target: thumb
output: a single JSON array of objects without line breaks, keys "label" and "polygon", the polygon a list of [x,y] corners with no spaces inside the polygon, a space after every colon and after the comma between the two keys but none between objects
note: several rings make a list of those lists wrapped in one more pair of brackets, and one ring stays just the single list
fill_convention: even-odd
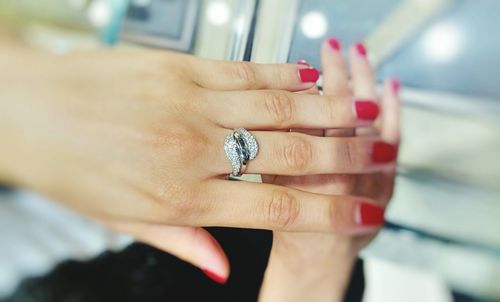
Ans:
[{"label": "thumb", "polygon": [[184,227],[135,222],[118,222],[114,221],[106,223],[116,230],[131,235],[137,240],[155,247],[171,254],[199,268],[210,278],[216,282],[223,284],[227,281],[230,271],[230,267],[229,262],[222,248],[213,236],[207,230],[197,227]]}]

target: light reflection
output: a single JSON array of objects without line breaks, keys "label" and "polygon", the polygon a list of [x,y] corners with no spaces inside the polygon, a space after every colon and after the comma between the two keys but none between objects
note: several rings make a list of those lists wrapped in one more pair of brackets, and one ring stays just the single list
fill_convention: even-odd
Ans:
[{"label": "light reflection", "polygon": [[423,50],[427,57],[436,62],[450,62],[457,58],[463,48],[463,34],[456,24],[448,23],[441,23],[430,28],[423,38],[422,43]]},{"label": "light reflection", "polygon": [[111,1],[101,0],[94,0],[91,4],[88,10],[87,15],[89,22],[94,26],[98,28],[105,27],[111,20],[112,12]]},{"label": "light reflection", "polygon": [[209,5],[206,12],[207,16],[208,22],[212,24],[212,25],[219,26],[225,25],[229,21],[230,17],[231,14],[230,9],[227,3],[222,1],[217,1],[209,4]]},{"label": "light reflection", "polygon": [[311,11],[303,16],[300,22],[300,26],[302,31],[305,36],[312,39],[316,39],[324,36],[327,30],[328,26],[327,18],[322,12],[316,11]]}]

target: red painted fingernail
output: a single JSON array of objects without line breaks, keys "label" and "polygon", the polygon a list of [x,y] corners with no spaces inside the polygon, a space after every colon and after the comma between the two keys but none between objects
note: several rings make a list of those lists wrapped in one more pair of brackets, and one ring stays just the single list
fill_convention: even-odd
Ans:
[{"label": "red painted fingernail", "polygon": [[299,71],[299,75],[302,82],[316,82],[319,78],[319,72],[317,69],[313,68],[308,68],[304,69],[300,69]]},{"label": "red painted fingernail", "polygon": [[372,204],[361,202],[358,207],[355,219],[357,224],[368,226],[380,225],[384,223],[384,217],[385,209],[381,207]]},{"label": "red painted fingernail", "polygon": [[391,78],[391,86],[393,90],[393,91],[396,95],[399,91],[400,87],[400,82],[397,78],[393,78],[392,80]]},{"label": "red painted fingernail", "polygon": [[366,57],[367,53],[367,51],[365,45],[361,42],[360,42],[356,44],[355,47],[359,55],[360,55],[364,57]]},{"label": "red painted fingernail", "polygon": [[300,60],[296,62],[296,64],[301,65],[303,65],[308,67],[311,65],[305,60]]},{"label": "red painted fingernail", "polygon": [[377,163],[385,163],[390,162],[395,160],[397,156],[397,150],[398,152],[396,145],[390,144],[383,142],[375,142],[372,146],[372,160]]},{"label": "red painted fingernail", "polygon": [[220,284],[224,284],[227,282],[227,278],[222,277],[207,269],[204,269],[202,270],[205,275],[214,281]]},{"label": "red painted fingernail", "polygon": [[378,104],[372,101],[366,100],[356,100],[355,102],[355,106],[356,114],[359,119],[368,120],[372,120],[376,119],[379,113],[379,108]]},{"label": "red painted fingernail", "polygon": [[340,50],[341,45],[338,39],[332,37],[328,39],[328,43],[332,49],[337,50],[337,51]]}]

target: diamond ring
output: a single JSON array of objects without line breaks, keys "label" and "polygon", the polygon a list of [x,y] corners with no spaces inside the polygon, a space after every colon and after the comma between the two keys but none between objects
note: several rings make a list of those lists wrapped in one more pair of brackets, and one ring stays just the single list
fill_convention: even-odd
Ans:
[{"label": "diamond ring", "polygon": [[248,162],[256,157],[258,152],[258,143],[250,132],[243,128],[237,128],[234,132],[229,134],[226,138],[224,144],[224,150],[226,155],[230,162],[232,167],[231,176],[235,177],[240,176],[245,173]]}]

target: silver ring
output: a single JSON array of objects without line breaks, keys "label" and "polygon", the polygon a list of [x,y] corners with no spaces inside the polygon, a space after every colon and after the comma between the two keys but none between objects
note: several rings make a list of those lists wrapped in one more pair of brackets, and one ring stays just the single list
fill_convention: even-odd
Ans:
[{"label": "silver ring", "polygon": [[235,177],[240,176],[245,173],[247,166],[249,161],[253,159],[257,156],[259,147],[257,142],[253,136],[250,132],[243,128],[238,128],[232,133],[228,134],[225,140],[224,145],[224,150],[226,155],[230,162],[232,167],[231,176]]}]

